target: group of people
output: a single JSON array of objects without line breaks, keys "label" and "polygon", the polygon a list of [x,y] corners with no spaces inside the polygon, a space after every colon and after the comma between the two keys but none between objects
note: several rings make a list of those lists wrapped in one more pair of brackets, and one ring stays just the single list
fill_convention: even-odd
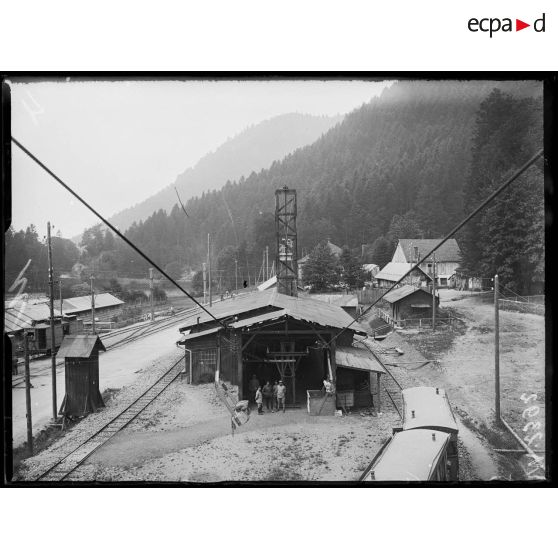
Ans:
[{"label": "group of people", "polygon": [[272,385],[270,381],[267,381],[263,387],[261,385],[255,373],[249,383],[250,399],[257,404],[258,414],[264,414],[264,403],[267,410],[273,412],[278,412],[281,408],[284,413],[285,411],[285,407],[286,387],[282,380],[276,381]]}]

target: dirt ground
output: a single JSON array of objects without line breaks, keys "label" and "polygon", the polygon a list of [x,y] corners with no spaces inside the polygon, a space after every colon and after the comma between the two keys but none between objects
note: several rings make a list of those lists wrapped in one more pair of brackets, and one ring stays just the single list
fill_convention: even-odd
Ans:
[{"label": "dirt ground", "polygon": [[[470,297],[454,300],[445,292],[444,308],[449,308],[464,321],[454,334],[449,334],[447,329],[441,329],[434,333],[427,331],[420,332],[408,330],[397,334],[428,358],[439,359],[441,363],[410,373],[419,375],[422,380],[445,387],[454,408],[465,423],[483,435],[494,448],[505,449],[519,448],[518,444],[494,425],[495,414],[494,367],[494,305],[482,301],[482,297]],[[500,310],[500,368],[501,414],[505,421],[535,450],[545,450],[545,333],[544,316]],[[505,474],[515,478],[529,471],[526,467],[527,458],[521,454],[499,454],[498,460],[505,470]],[[411,363],[405,366],[410,370],[420,365]],[[543,474],[541,469],[535,474]]]},{"label": "dirt ground", "polygon": [[[376,417],[356,412],[344,417],[316,417],[308,415],[305,407],[278,413],[252,414],[250,420],[232,435],[229,414],[217,398],[212,384],[195,386],[178,379],[129,426],[96,452],[73,474],[69,480],[108,481],[192,482],[199,483],[230,481],[356,481],[385,441],[389,438],[398,418],[394,411],[389,410]],[[22,480],[29,479],[80,439],[78,432],[69,432],[66,439],[25,462],[20,474]],[[128,401],[139,389],[134,385],[119,392],[120,401]],[[95,427],[110,407],[84,420],[97,419],[88,426]],[[150,374],[149,381],[156,375]]]},{"label": "dirt ground", "polygon": [[[131,424],[93,454],[69,479],[79,481],[135,481],[204,483],[234,481],[356,481],[400,421],[394,407],[383,397],[381,416],[357,412],[343,417],[314,417],[308,415],[305,406],[282,413],[253,414],[248,422],[231,435],[230,416],[216,395],[212,384],[194,386],[178,379]],[[522,459],[519,454],[500,455],[493,449],[518,446],[494,429],[493,364],[493,307],[471,298],[463,300],[444,300],[443,304],[459,315],[463,322],[453,331],[441,328],[436,333],[409,331],[390,334],[384,342],[371,342],[401,385],[438,385],[446,388],[460,424],[460,480],[488,480],[495,477],[517,479]],[[501,315],[502,413],[521,436],[531,434],[521,432],[529,420],[541,422],[544,436],[544,317],[502,311]],[[81,421],[62,438],[36,456],[22,462],[18,479],[31,480],[117,414],[161,375],[176,357],[174,352],[138,372],[135,383],[124,387],[108,402],[107,407]],[[522,416],[523,410],[538,406],[538,411],[531,410],[532,418]],[[422,365],[425,356],[442,362]],[[510,467],[510,460],[518,462],[518,468]],[[394,347],[404,350],[401,356]]]}]

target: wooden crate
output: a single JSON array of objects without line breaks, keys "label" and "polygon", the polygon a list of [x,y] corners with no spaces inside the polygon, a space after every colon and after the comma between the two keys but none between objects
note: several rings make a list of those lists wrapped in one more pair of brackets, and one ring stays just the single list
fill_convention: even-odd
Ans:
[{"label": "wooden crate", "polygon": [[307,409],[309,414],[314,416],[318,415],[325,416],[332,416],[335,412],[335,395],[329,395],[327,399],[323,390],[307,390]]}]

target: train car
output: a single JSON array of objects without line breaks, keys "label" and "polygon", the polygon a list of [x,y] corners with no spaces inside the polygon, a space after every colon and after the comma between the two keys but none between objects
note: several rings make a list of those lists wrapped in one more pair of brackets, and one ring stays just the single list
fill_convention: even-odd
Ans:
[{"label": "train car", "polygon": [[447,433],[450,437],[448,449],[448,465],[450,473],[449,480],[457,481],[459,473],[458,448],[457,446],[458,428],[453,412],[444,389],[424,386],[402,390],[403,411],[402,422],[402,431],[408,431],[422,429],[427,429]]},{"label": "train car", "polygon": [[[14,332],[10,335],[16,356],[21,358],[24,354],[23,343],[23,337],[24,331],[33,333],[32,337],[29,341],[29,354],[34,356],[43,355],[49,355],[51,351],[51,331],[50,324],[46,323],[32,323],[34,324],[19,331]],[[83,330],[83,321],[73,316],[65,317],[62,323],[59,318],[55,319],[54,330],[55,350],[59,347],[65,335],[81,333]]]},{"label": "train car", "polygon": [[385,444],[361,477],[360,481],[366,482],[385,481],[418,481],[445,482],[451,479],[448,464],[448,450],[450,442],[450,434],[425,428],[425,429],[413,429],[394,433],[393,437]]}]

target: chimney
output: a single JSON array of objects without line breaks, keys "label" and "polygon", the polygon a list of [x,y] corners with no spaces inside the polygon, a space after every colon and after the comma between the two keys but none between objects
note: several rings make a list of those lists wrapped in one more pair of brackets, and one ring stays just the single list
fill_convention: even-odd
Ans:
[{"label": "chimney", "polygon": [[200,318],[198,315],[197,320],[197,324],[198,326],[200,322]]},{"label": "chimney", "polygon": [[436,437],[435,433],[432,433],[432,441],[436,441]]}]

